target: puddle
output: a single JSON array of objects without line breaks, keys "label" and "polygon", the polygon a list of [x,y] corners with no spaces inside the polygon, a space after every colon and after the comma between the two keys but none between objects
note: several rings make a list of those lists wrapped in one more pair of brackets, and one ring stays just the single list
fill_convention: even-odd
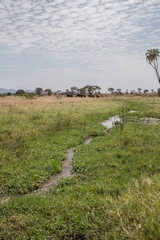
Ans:
[{"label": "puddle", "polygon": [[[115,126],[116,125],[121,124],[122,122],[122,118],[119,117],[119,115],[115,115],[115,116],[109,118],[109,120],[102,122],[102,125],[106,127],[108,129],[109,129]],[[151,117],[144,117],[146,118],[141,118],[139,119],[139,123],[152,124],[157,124],[155,123],[160,122],[160,119],[159,118]],[[138,111],[131,110],[126,113],[135,113]],[[135,122],[133,121],[128,121],[133,123]]]},{"label": "puddle", "polygon": [[139,111],[131,110],[130,110],[126,113],[135,113]]},{"label": "puddle", "polygon": [[147,117],[143,119],[141,119],[143,122],[147,124],[147,123],[150,124],[155,124],[160,121],[160,119],[158,118],[151,117]]},{"label": "puddle", "polygon": [[102,122],[102,125],[106,127],[108,129],[113,127],[118,124],[122,123],[122,118],[120,118],[117,114],[116,116],[110,117],[109,120]]}]

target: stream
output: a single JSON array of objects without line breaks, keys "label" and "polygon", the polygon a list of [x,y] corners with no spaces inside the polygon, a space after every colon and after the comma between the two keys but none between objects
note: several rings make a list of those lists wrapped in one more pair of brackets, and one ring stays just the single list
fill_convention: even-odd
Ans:
[{"label": "stream", "polygon": [[[72,160],[74,156],[74,150],[73,148],[69,148],[67,151],[66,155],[66,159],[63,163],[62,167],[62,171],[58,174],[51,177],[40,186],[39,189],[35,190],[28,194],[25,195],[34,195],[41,192],[45,192],[51,188],[57,185],[59,180],[66,178],[72,177],[73,176],[72,171],[72,165],[71,167]],[[122,118],[120,118],[118,115],[111,117],[110,116],[109,120],[100,123],[108,129],[112,128],[113,127],[117,124],[123,123],[122,122]],[[160,121],[160,119],[154,118],[145,118],[144,121],[144,123],[155,123],[158,121]],[[15,197],[13,196],[5,195],[7,196],[0,197],[0,203],[2,204],[6,202],[12,197]],[[86,145],[90,143],[92,139],[92,137],[89,137],[84,140],[84,144]],[[131,110],[130,110],[129,113],[136,112]]]},{"label": "stream", "polygon": [[[59,180],[73,176],[72,171],[72,165],[71,167],[72,160],[74,156],[74,149],[72,148],[70,148],[67,150],[66,159],[63,163],[62,167],[62,171],[58,174],[51,177],[42,184],[39,188],[40,189],[35,190],[30,193],[29,194],[34,195],[35,194],[42,192],[45,192],[51,188],[57,185]],[[0,203],[2,204],[8,201],[13,196],[5,195],[7,196],[0,197]],[[89,137],[84,140],[84,145],[86,145],[90,143],[92,139],[93,138]],[[28,194],[24,194],[24,195],[28,195]]]}]

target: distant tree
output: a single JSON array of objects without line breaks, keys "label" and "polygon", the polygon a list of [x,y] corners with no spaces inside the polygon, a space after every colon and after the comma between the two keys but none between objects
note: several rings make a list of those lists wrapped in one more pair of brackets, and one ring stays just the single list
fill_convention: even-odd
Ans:
[{"label": "distant tree", "polygon": [[141,94],[142,88],[139,88],[137,89],[139,94]]},{"label": "distant tree", "polygon": [[78,88],[74,86],[72,88],[71,86],[71,91],[73,94],[77,94],[78,92]]},{"label": "distant tree", "polygon": [[18,89],[15,94],[21,96],[25,94],[25,91],[22,89]]},{"label": "distant tree", "polygon": [[52,90],[50,89],[45,89],[44,92],[49,96],[53,95],[52,94]]},{"label": "distant tree", "polygon": [[62,95],[62,91],[61,90],[57,90],[55,93],[55,95]]},{"label": "distant tree", "polygon": [[43,91],[43,89],[39,87],[38,86],[35,90],[36,95],[40,95],[38,96],[42,95]]},{"label": "distant tree", "polygon": [[158,57],[160,57],[160,51],[157,49],[150,49],[152,50],[148,50],[146,54],[146,61],[153,67],[156,72],[156,74],[159,84],[160,82],[160,76],[158,70]]},{"label": "distant tree", "polygon": [[98,86],[94,85],[87,85],[82,89],[84,89],[87,95],[92,96],[90,95],[95,95],[100,94],[100,89],[102,89]]},{"label": "distant tree", "polygon": [[69,97],[73,97],[73,93],[68,89],[66,89],[66,96]]},{"label": "distant tree", "polygon": [[149,93],[148,89],[146,89],[142,92],[145,93]]},{"label": "distant tree", "polygon": [[123,94],[122,93],[121,89],[116,89],[117,94],[119,95]]},{"label": "distant tree", "polygon": [[112,95],[114,91],[114,88],[108,88],[108,90]]},{"label": "distant tree", "polygon": [[78,93],[84,95],[86,95],[86,91],[85,87],[78,89]]}]

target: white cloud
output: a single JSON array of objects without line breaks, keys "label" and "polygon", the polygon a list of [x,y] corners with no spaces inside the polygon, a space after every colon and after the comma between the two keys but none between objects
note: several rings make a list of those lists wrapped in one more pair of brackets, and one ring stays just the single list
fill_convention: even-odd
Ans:
[{"label": "white cloud", "polygon": [[[0,9],[1,13],[0,20],[0,28],[1,32],[0,45],[0,51],[3,56],[9,57],[22,58],[25,56],[38,56],[38,61],[43,61],[48,59],[58,63],[60,66],[65,64],[68,66],[84,66],[90,68],[105,69],[107,64],[110,65],[110,59],[117,59],[117,56],[125,57],[127,52],[141,54],[151,47],[159,48],[160,31],[159,26],[160,19],[159,15],[160,9],[160,5],[159,0],[152,0],[148,1],[140,0],[112,0],[108,1],[102,0],[85,0],[81,1],[75,0],[55,0],[50,2],[44,1],[26,1],[25,4],[19,1],[7,0],[2,0],[0,4]],[[129,62],[132,55],[126,60]],[[133,65],[133,61],[129,64]]]}]

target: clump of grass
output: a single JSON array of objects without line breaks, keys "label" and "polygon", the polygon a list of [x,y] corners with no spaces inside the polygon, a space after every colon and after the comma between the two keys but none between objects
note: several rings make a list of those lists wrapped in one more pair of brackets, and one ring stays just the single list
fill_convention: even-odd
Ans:
[{"label": "clump of grass", "polygon": [[72,117],[73,119],[72,115],[68,114],[65,114],[58,112],[54,118],[50,119],[50,120],[46,126],[46,131],[50,132],[51,133],[64,130],[69,129],[70,129],[73,124]]},{"label": "clump of grass", "polygon": [[160,195],[160,175],[157,175],[151,178],[147,177],[143,177],[143,178],[139,180],[135,180],[131,186],[124,195],[119,197],[116,200],[110,197],[106,197],[106,222],[110,229],[109,232],[109,236],[114,236],[114,239],[139,239],[143,240],[150,239],[159,239],[160,233],[160,221],[159,217],[160,213],[160,203],[159,199]]}]

